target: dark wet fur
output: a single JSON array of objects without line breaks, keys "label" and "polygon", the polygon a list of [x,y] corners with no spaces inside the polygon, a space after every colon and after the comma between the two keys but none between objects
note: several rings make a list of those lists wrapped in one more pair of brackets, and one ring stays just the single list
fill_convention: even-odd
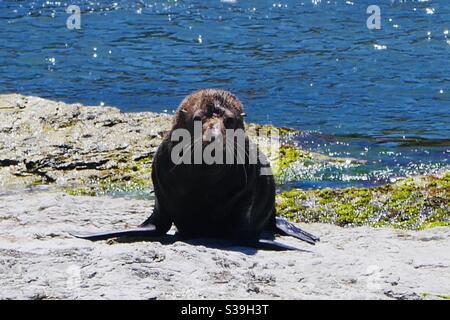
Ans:
[{"label": "dark wet fur", "polygon": [[[101,240],[117,237],[156,237],[165,235],[174,223],[183,238],[213,238],[229,240],[239,245],[272,250],[292,250],[296,248],[276,242],[272,239],[261,239],[262,232],[268,232],[291,236],[312,244],[320,239],[275,216],[275,183],[272,175],[260,175],[261,169],[270,166],[259,161],[255,164],[229,164],[217,165],[195,164],[174,164],[171,159],[171,151],[174,144],[170,140],[172,130],[179,128],[192,129],[192,117],[201,113],[203,117],[202,121],[204,129],[209,123],[221,122],[223,128],[244,128],[242,106],[238,99],[228,92],[219,90],[203,90],[188,96],[181,104],[174,119],[173,127],[157,150],[152,167],[152,178],[156,200],[153,213],[139,228],[101,233],[77,234],[76,237],[91,240]],[[248,154],[250,143],[247,139],[244,152]],[[211,108],[219,108],[215,115],[211,112]],[[232,121],[225,121],[228,117],[233,117]]]}]

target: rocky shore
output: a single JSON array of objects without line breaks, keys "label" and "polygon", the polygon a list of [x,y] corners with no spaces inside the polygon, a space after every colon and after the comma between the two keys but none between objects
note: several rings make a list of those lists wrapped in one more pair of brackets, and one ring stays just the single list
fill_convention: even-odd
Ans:
[{"label": "rocky shore", "polygon": [[435,228],[420,232],[366,227],[344,228],[329,224],[301,224],[305,229],[321,236],[321,242],[314,246],[286,237],[280,237],[279,241],[299,247],[305,251],[293,252],[258,251],[205,240],[187,242],[163,243],[140,240],[133,242],[104,241],[94,243],[70,237],[68,231],[104,230],[111,227],[116,228],[135,226],[147,217],[153,205],[153,201],[99,197],[73,196],[45,191],[15,192],[0,197],[0,299],[55,299],[66,298],[89,299],[116,299],[123,298],[148,299],[223,298],[282,299],[433,299],[448,298],[450,291],[450,228]]},{"label": "rocky shore", "polygon": [[69,105],[33,97],[27,97],[14,94],[0,96],[0,151],[0,169],[1,187],[6,188],[54,184],[61,187],[95,186],[107,180],[138,183],[150,180],[149,176],[152,156],[160,142],[163,134],[170,126],[170,116],[151,113],[121,113],[117,108],[101,107],[89,107],[78,105]]},{"label": "rocky shore", "polygon": [[[106,107],[83,106],[79,104],[67,104],[34,97],[29,97],[16,94],[0,95],[0,188],[7,189],[50,184],[67,189],[74,194],[96,195],[112,190],[134,191],[148,188],[151,182],[150,178],[152,158],[164,135],[171,126],[171,115],[148,112],[140,113],[122,113],[118,108]],[[311,162],[315,166],[327,165],[332,166],[348,165],[359,161],[353,159],[328,157],[320,154],[297,149],[285,143],[281,148],[281,156],[275,155],[271,159],[276,175],[281,176],[284,169],[299,160]],[[266,133],[275,128],[270,126],[261,126],[252,124],[247,126],[254,139],[258,140],[263,149],[267,142]],[[296,132],[289,129],[279,129],[282,140]]]},{"label": "rocky shore", "polygon": [[[152,207],[150,174],[153,155],[171,123],[170,115],[150,113],[122,113],[116,108],[73,105],[14,94],[0,96],[0,298],[54,299],[59,298],[136,298],[140,299],[193,298],[311,298],[444,299],[450,296],[450,208],[450,175],[448,170],[436,177],[415,177],[377,188],[308,190],[291,190],[277,195],[278,212],[296,222],[310,222],[303,227],[323,238],[319,244],[312,247],[288,238],[280,240],[304,248],[305,252],[256,252],[249,249],[208,241],[163,243],[139,241],[130,243],[113,241],[94,243],[71,238],[67,232],[134,226],[148,216]],[[294,165],[303,165],[312,170],[317,166],[356,166],[360,163],[354,159],[334,158],[298,149],[288,143],[292,130],[280,129],[284,142],[279,156],[270,158],[278,179],[283,179],[284,170]],[[269,131],[274,127],[249,125],[253,129]],[[129,195],[141,195],[131,200]],[[264,139],[254,134],[253,139]]]}]

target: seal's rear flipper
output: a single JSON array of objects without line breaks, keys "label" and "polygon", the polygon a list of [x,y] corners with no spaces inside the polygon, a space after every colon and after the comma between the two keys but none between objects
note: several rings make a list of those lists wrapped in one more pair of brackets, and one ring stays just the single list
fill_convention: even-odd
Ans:
[{"label": "seal's rear flipper", "polygon": [[304,251],[304,250],[285,244],[271,240],[265,239],[260,239],[256,244],[251,247],[253,247],[257,249],[275,251]]},{"label": "seal's rear flipper", "polygon": [[155,226],[147,224],[145,227],[141,227],[132,229],[128,229],[113,231],[93,233],[69,233],[73,236],[77,238],[94,241],[105,240],[112,238],[123,237],[146,237],[161,236],[161,232],[157,231]]},{"label": "seal's rear flipper", "polygon": [[299,228],[285,220],[281,218],[277,217],[276,218],[276,229],[282,233],[280,234],[288,235],[307,242],[314,245],[315,243],[321,239]]}]

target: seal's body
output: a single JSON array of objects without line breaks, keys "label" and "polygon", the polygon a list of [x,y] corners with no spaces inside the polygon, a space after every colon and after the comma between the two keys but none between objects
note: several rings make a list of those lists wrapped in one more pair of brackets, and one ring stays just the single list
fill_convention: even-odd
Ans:
[{"label": "seal's body", "polygon": [[[243,108],[239,100],[229,92],[209,89],[195,92],[184,99],[176,113],[171,131],[166,135],[155,156],[152,168],[152,178],[156,200],[153,214],[137,229],[80,235],[75,236],[86,239],[99,240],[122,236],[163,236],[174,223],[179,233],[187,238],[204,237],[223,238],[242,245],[259,246],[262,231],[277,232],[293,236],[313,244],[319,239],[275,216],[275,184],[273,176],[266,173],[270,167],[263,157],[256,157],[256,161],[249,161],[250,143],[246,135],[243,143],[236,142],[231,149],[226,143],[235,138],[230,136],[230,132],[244,131]],[[196,144],[200,144],[200,152],[215,142],[226,141],[220,147],[219,152],[231,152],[234,162],[221,164],[194,163],[193,155]],[[174,149],[179,141],[174,141],[175,131],[181,129],[189,133],[192,138],[182,149],[182,154],[193,161],[186,163],[174,161]],[[196,122],[201,124],[201,136],[196,138],[194,134]],[[267,170],[262,174],[263,169]]]}]

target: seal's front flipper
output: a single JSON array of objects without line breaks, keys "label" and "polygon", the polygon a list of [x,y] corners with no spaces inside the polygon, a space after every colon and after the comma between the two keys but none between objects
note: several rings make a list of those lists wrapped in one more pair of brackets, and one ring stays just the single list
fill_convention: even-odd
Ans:
[{"label": "seal's front flipper", "polygon": [[156,230],[156,226],[148,224],[144,227],[141,227],[132,229],[128,229],[113,231],[93,233],[69,233],[73,236],[77,238],[94,241],[104,240],[112,238],[123,237],[146,237],[161,236],[161,232]]},{"label": "seal's front flipper", "polygon": [[299,228],[285,220],[281,218],[277,217],[276,218],[276,229],[282,233],[280,234],[288,235],[307,242],[311,244],[316,244],[314,243],[321,240],[317,237]]}]

